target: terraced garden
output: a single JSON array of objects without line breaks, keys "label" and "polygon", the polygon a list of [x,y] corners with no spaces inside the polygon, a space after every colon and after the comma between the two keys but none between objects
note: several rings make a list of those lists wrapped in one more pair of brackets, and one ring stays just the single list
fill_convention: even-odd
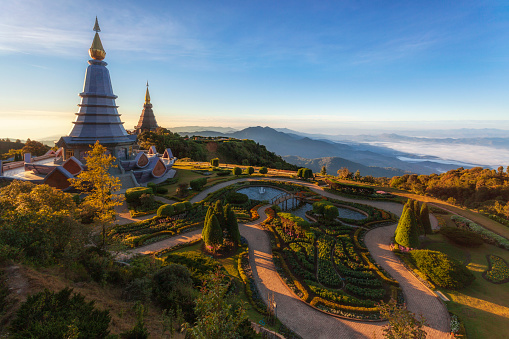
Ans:
[{"label": "terraced garden", "polygon": [[[367,249],[360,239],[368,229],[349,226],[338,221],[320,222],[310,224],[300,217],[290,216],[286,213],[276,213],[270,209],[266,212],[270,217],[265,226],[269,229],[272,235],[272,240],[275,263],[278,271],[291,289],[303,300],[313,306],[325,312],[344,317],[367,320],[379,320],[380,316],[376,304],[382,300],[386,302],[393,298],[403,303],[403,297],[398,283],[394,280],[380,267],[374,263]],[[381,222],[385,221],[380,210],[374,209],[378,220],[370,220]],[[376,223],[371,225],[376,228]]]}]

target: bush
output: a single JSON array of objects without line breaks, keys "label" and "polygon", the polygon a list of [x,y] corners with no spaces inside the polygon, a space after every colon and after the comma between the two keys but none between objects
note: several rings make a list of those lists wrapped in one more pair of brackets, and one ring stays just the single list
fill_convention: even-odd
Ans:
[{"label": "bush", "polygon": [[439,251],[423,250],[414,250],[409,252],[411,258],[419,270],[425,274],[435,285],[445,288],[457,290],[469,285],[476,279],[469,270],[458,261]]},{"label": "bush", "polygon": [[480,235],[468,230],[452,227],[442,227],[439,232],[450,240],[455,243],[462,246],[473,247],[477,247],[483,244],[483,241]]},{"label": "bush", "polygon": [[193,318],[194,298],[195,292],[193,288],[193,281],[189,269],[185,266],[178,264],[170,264],[162,269],[153,276],[153,284],[152,295],[154,300],[163,308],[176,311],[179,307],[182,310],[187,321]]},{"label": "bush", "polygon": [[215,159],[211,159],[210,162],[211,166],[216,167],[220,166],[219,165],[219,159],[217,158],[213,158]]},{"label": "bush", "polygon": [[148,187],[133,187],[135,188],[131,188],[127,189],[125,194],[126,202],[131,203],[138,203],[140,198],[143,194],[153,194],[153,192],[152,188]]},{"label": "bush", "polygon": [[159,194],[166,194],[168,193],[168,189],[167,188],[158,186],[157,188],[156,186],[156,193]]},{"label": "bush", "polygon": [[339,212],[337,207],[333,205],[328,205],[324,207],[324,217],[328,220],[333,220],[339,216]]},{"label": "bush", "polygon": [[111,319],[108,310],[102,311],[96,310],[94,306],[94,301],[86,302],[84,296],[78,293],[73,293],[72,289],[66,288],[56,293],[48,290],[29,296],[16,313],[16,317],[11,324],[11,330],[12,338],[66,338],[71,337],[72,333],[79,333],[79,338],[103,338],[109,335],[108,327]]},{"label": "bush", "polygon": [[232,174],[237,176],[242,174],[242,169],[238,167],[234,167],[232,171],[234,173]]},{"label": "bush", "polygon": [[247,202],[248,202],[249,198],[246,194],[235,192],[231,192],[226,196],[226,200],[228,203],[237,204],[243,204]]},{"label": "bush", "polygon": [[169,217],[175,214],[175,211],[173,205],[167,204],[160,206],[157,211],[157,216],[160,217]]},{"label": "bush", "polygon": [[254,168],[250,166],[251,167],[247,167],[246,172],[246,173],[250,175],[254,173]]},{"label": "bush", "polygon": [[186,210],[188,210],[192,209],[192,203],[190,201],[187,201],[183,202],[185,209]]},{"label": "bush", "polygon": [[398,224],[397,228],[395,232],[395,241],[401,246],[409,248],[417,248],[419,244],[419,235],[417,227],[418,227],[415,219],[414,214],[411,209],[408,208],[403,211],[403,214]]},{"label": "bush", "polygon": [[268,171],[267,167],[262,167],[259,169],[259,173],[262,174],[267,174],[268,172]]},{"label": "bush", "polygon": [[179,214],[185,211],[186,209],[186,207],[184,203],[182,202],[177,202],[172,205],[174,209],[175,213],[175,214]]},{"label": "bush", "polygon": [[227,170],[220,170],[222,171],[218,171],[216,172],[217,176],[227,176],[231,174],[231,171]]},{"label": "bush", "polygon": [[142,278],[138,278],[131,281],[124,289],[122,293],[123,300],[131,301],[139,301],[144,303],[149,300],[152,293],[152,283],[150,279],[146,277]]},{"label": "bush", "polygon": [[207,181],[207,178],[200,178],[190,181],[190,185],[193,190],[197,191],[201,190],[204,185],[206,185]]}]

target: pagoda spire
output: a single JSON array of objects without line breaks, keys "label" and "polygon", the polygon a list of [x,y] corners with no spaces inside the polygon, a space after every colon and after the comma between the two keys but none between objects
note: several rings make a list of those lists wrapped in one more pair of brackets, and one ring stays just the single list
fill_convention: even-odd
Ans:
[{"label": "pagoda spire", "polygon": [[147,89],[146,87],[145,101],[145,105],[150,104],[151,104],[150,101],[150,96],[148,86],[149,88],[148,80],[146,85]]},{"label": "pagoda spire", "polygon": [[100,32],[101,31],[98,23],[97,15],[96,17],[95,24],[93,30],[96,32],[91,46],[89,50],[90,57],[95,60],[102,60],[106,57],[106,53],[102,45],[98,32]]}]

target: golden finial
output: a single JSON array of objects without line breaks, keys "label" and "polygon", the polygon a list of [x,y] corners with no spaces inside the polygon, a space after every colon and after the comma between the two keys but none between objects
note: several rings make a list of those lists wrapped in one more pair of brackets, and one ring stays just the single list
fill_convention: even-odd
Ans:
[{"label": "golden finial", "polygon": [[106,57],[106,53],[102,45],[98,32],[100,32],[101,31],[98,23],[97,16],[96,19],[95,24],[93,30],[96,31],[92,44],[89,50],[90,57],[95,60],[102,60]]},{"label": "golden finial", "polygon": [[145,97],[145,104],[150,104],[150,96],[148,86],[149,88],[148,80],[146,85],[147,87]]}]

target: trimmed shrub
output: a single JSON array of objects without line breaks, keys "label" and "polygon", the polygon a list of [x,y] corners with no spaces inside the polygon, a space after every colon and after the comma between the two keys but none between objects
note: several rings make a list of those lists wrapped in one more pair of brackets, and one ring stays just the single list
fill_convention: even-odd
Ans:
[{"label": "trimmed shrub", "polygon": [[339,212],[337,207],[333,205],[326,205],[324,208],[323,212],[325,218],[329,220],[333,220],[339,216]]},{"label": "trimmed shrub", "polygon": [[268,172],[268,171],[267,167],[262,167],[259,169],[259,173],[262,174],[267,174]]},{"label": "trimmed shrub", "polygon": [[153,192],[152,188],[148,187],[135,187],[127,189],[125,194],[126,202],[131,203],[135,203],[139,202],[140,197],[144,194],[148,194],[149,195],[153,194]]},{"label": "trimmed shrub", "polygon": [[225,227],[227,235],[228,238],[237,245],[240,243],[240,234],[237,219],[235,214],[230,205],[225,206],[225,219],[226,227]]},{"label": "trimmed shrub", "polygon": [[73,293],[72,289],[66,288],[56,293],[48,290],[29,296],[16,313],[16,318],[12,321],[10,330],[13,338],[65,338],[70,337],[71,333],[79,333],[79,338],[103,338],[109,335],[108,327],[111,319],[108,310],[100,311],[95,309],[94,305],[94,301],[86,302],[84,296],[78,293]]},{"label": "trimmed shrub", "polygon": [[254,173],[254,168],[250,166],[251,167],[247,167],[246,169],[246,173],[249,175],[250,175]]},{"label": "trimmed shrub", "polygon": [[229,203],[236,204],[243,204],[249,201],[249,197],[245,194],[231,191],[226,197],[226,201]]},{"label": "trimmed shrub", "polygon": [[174,215],[175,211],[173,205],[167,204],[160,206],[157,211],[157,216],[160,217],[168,217]]},{"label": "trimmed shrub", "polygon": [[190,181],[190,185],[193,190],[197,191],[201,190],[203,186],[207,184],[207,178],[200,178]]},{"label": "trimmed shrub", "polygon": [[164,187],[159,186],[157,187],[156,188],[156,193],[159,194],[166,194],[168,193],[168,189]]},{"label": "trimmed shrub", "polygon": [[185,210],[189,210],[193,208],[191,207],[193,207],[191,202],[190,201],[187,201],[183,202],[183,203],[185,207]]},{"label": "trimmed shrub", "polygon": [[210,162],[211,166],[216,167],[220,166],[219,165],[219,159],[217,158],[213,158],[215,159],[211,159]]},{"label": "trimmed shrub", "polygon": [[231,174],[231,171],[227,170],[220,170],[222,171],[218,171],[216,172],[217,176],[227,176]]},{"label": "trimmed shrub", "polygon": [[445,288],[457,290],[469,285],[476,279],[469,270],[458,261],[439,251],[423,250],[414,250],[409,252],[411,258],[419,270],[423,273],[436,285]]},{"label": "trimmed shrub", "polygon": [[237,176],[242,174],[242,169],[238,167],[234,167],[232,171],[234,173],[232,174]]},{"label": "trimmed shrub", "polygon": [[205,245],[211,247],[215,249],[219,247],[222,244],[223,240],[222,230],[218,220],[215,214],[212,214],[210,218],[206,221],[202,233],[202,237]]},{"label": "trimmed shrub", "polygon": [[186,209],[186,207],[184,203],[182,202],[177,202],[172,205],[174,209],[175,214],[178,214],[184,212]]},{"label": "trimmed shrub", "polygon": [[416,222],[414,216],[413,210],[410,208],[406,208],[401,218],[396,229],[395,240],[400,246],[411,248],[417,248],[419,244],[419,240],[418,237],[419,235]]},{"label": "trimmed shrub", "polygon": [[483,244],[483,241],[480,235],[468,230],[452,227],[442,227],[439,232],[450,240],[455,243],[462,246],[473,247],[477,247]]},{"label": "trimmed shrub", "polygon": [[423,203],[421,207],[420,214],[421,224],[423,228],[423,230],[425,234],[432,234],[432,229],[430,220],[429,215],[429,211],[428,207],[426,203]]}]

